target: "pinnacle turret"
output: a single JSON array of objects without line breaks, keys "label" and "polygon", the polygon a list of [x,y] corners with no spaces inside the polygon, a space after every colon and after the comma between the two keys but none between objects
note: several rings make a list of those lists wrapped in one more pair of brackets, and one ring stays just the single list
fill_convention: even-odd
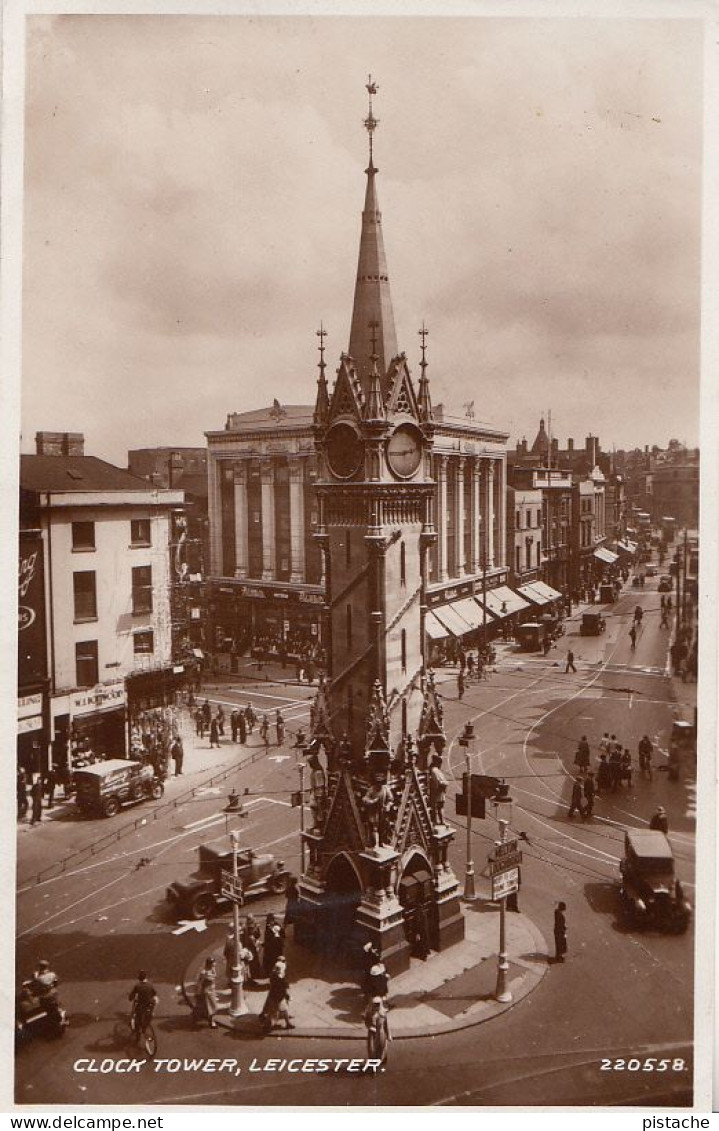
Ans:
[{"label": "pinnacle turret", "polygon": [[320,329],[316,332],[320,342],[318,348],[320,355],[318,366],[320,373],[317,383],[317,390],[316,401],[313,418],[313,423],[317,428],[326,426],[329,415],[329,396],[325,373],[326,364],[324,360],[324,339],[327,335],[321,322]]}]

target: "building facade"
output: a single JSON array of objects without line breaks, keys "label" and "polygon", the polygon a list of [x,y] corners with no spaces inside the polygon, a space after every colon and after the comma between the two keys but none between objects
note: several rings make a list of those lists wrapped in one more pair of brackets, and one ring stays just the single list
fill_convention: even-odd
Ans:
[{"label": "building facade", "polygon": [[541,490],[520,489],[508,485],[506,495],[507,529],[506,527],[507,547],[508,580],[510,585],[521,585],[541,578],[542,558],[543,503]]},{"label": "building facade", "polygon": [[83,738],[96,750],[118,755],[125,753],[127,712],[134,698],[159,678],[166,681],[172,672],[170,589],[170,524],[172,508],[182,506],[183,492],[149,488],[145,482],[99,459],[84,455],[84,438],[79,434],[37,433],[37,454],[21,456],[21,528],[39,530],[44,576],[48,694],[47,750],[43,752],[43,764],[65,758],[69,746]]}]

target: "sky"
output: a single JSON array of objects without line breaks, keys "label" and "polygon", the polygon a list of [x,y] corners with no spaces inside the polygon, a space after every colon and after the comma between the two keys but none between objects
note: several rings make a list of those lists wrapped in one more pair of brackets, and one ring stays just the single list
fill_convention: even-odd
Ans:
[{"label": "sky", "polygon": [[377,81],[375,159],[398,341],[418,377],[419,327],[425,320],[432,396],[457,415],[473,400],[476,418],[530,442],[547,410],[559,442],[598,434],[605,449],[698,440],[702,114],[702,28],[694,20],[533,18],[82,16],[32,16],[27,30],[23,284],[22,450],[32,452],[37,429],[84,431],[87,452],[123,465],[129,447],[205,444],[204,431],[223,428],[227,415],[272,403],[313,403],[317,373],[316,330],[323,321],[331,372],[348,344],[367,160],[367,72]]}]

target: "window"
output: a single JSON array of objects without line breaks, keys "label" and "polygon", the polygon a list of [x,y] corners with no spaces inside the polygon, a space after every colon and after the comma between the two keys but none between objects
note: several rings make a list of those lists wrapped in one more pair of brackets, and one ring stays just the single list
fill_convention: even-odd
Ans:
[{"label": "window", "polygon": [[521,513],[518,509],[515,515],[516,528],[519,530],[522,530]]},{"label": "window", "polygon": [[406,636],[406,630],[402,629],[401,634],[401,661],[402,671],[406,673],[407,667],[407,659]]},{"label": "window", "polygon": [[152,566],[140,566],[132,568],[132,611],[134,615],[152,612]]},{"label": "window", "polygon": [[537,509],[537,526],[541,525],[542,518],[542,514],[541,509]]},{"label": "window", "polygon": [[516,572],[519,573],[521,572],[521,548],[517,545],[515,552],[516,559],[515,566]]},{"label": "window", "polygon": [[82,571],[73,573],[74,605],[74,618],[76,622],[97,619],[96,582],[96,571]]},{"label": "window", "polygon": [[94,640],[75,644],[76,670],[76,683],[78,687],[94,687],[99,681],[98,656],[98,642]]},{"label": "window", "polygon": [[145,630],[147,631],[138,632],[133,635],[134,654],[149,654],[154,652],[154,635],[152,630]]},{"label": "window", "polygon": [[400,545],[400,582],[401,586],[406,586],[406,548],[403,540]]},{"label": "window", "polygon": [[147,546],[151,545],[151,528],[149,519],[137,519],[131,521],[131,544],[134,546]]},{"label": "window", "polygon": [[352,609],[349,603],[346,607],[346,645],[348,649],[352,647]]},{"label": "window", "polygon": [[81,550],[95,550],[95,523],[91,521],[72,522],[72,547],[74,551]]}]

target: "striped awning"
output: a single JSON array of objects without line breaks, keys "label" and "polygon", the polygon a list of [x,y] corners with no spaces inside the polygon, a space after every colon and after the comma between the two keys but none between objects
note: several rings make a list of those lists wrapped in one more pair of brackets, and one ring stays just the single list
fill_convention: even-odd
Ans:
[{"label": "striped awning", "polygon": [[428,636],[433,640],[444,639],[449,636],[449,632],[439,621],[434,615],[432,611],[427,611],[425,618],[425,630]]},{"label": "striped awning", "polygon": [[466,597],[450,603],[451,607],[465,620],[470,624],[471,628],[476,629],[481,628],[485,622],[489,624],[494,620],[493,616],[487,611],[472,597]]},{"label": "striped awning", "polygon": [[594,557],[607,564],[614,564],[618,559],[618,555],[609,550],[604,547],[600,547],[594,550]]},{"label": "striped awning", "polygon": [[472,626],[453,608],[452,604],[447,604],[434,607],[431,611],[438,620],[453,636],[460,637],[464,635],[472,630]]},{"label": "striped awning", "polygon": [[[486,593],[486,606],[489,612],[500,620],[530,607],[530,602],[506,586],[499,586]],[[477,595],[476,600],[484,604],[484,596]]]},{"label": "striped awning", "polygon": [[532,603],[538,606],[542,606],[550,603],[552,599],[542,594],[536,586],[536,583],[527,583],[518,587],[518,593]]}]

